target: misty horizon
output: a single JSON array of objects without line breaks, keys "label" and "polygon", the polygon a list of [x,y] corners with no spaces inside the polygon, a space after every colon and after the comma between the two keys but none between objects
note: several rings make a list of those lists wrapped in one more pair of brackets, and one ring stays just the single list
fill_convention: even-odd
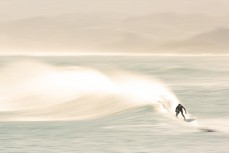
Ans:
[{"label": "misty horizon", "polygon": [[203,0],[195,2],[176,0],[172,2],[165,0],[158,2],[148,0],[140,2],[135,0],[133,1],[128,0],[120,1],[103,1],[105,0],[92,1],[88,0],[84,1],[77,1],[70,0],[66,1],[58,0],[60,1],[49,0],[45,2],[33,0],[32,1],[25,0],[21,1],[0,1],[1,12],[0,19],[0,54],[26,55],[47,54],[79,54],[136,54],[134,55],[143,54],[228,54],[229,46],[227,42],[229,39],[229,11],[225,8],[229,2],[222,0],[219,1],[213,0],[207,2]]}]

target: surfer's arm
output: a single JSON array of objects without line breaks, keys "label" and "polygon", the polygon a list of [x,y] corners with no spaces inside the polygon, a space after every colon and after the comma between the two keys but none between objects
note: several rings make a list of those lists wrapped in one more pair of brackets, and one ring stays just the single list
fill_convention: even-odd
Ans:
[{"label": "surfer's arm", "polygon": [[177,108],[178,109],[176,106],[175,112],[177,112]]},{"label": "surfer's arm", "polygon": [[183,106],[183,110],[184,109],[186,114],[187,114],[186,110]]}]

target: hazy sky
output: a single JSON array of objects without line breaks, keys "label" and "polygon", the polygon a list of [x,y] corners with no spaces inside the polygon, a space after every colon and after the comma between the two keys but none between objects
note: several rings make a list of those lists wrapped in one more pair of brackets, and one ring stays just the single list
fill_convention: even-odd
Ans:
[{"label": "hazy sky", "polygon": [[0,0],[0,54],[40,54],[69,53],[78,53],[82,54],[93,53],[126,53],[130,54],[143,53],[229,53],[229,0],[135,0]]}]

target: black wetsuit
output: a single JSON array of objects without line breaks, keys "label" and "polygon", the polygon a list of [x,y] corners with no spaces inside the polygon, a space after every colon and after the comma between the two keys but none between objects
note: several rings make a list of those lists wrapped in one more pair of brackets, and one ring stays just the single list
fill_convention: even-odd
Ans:
[{"label": "black wetsuit", "polygon": [[183,113],[183,109],[184,109],[186,114],[187,114],[186,111],[186,109],[180,104],[176,107],[175,111],[176,113],[176,117],[178,117],[178,115],[181,111],[181,113],[184,118],[184,120],[186,120],[184,114]]}]

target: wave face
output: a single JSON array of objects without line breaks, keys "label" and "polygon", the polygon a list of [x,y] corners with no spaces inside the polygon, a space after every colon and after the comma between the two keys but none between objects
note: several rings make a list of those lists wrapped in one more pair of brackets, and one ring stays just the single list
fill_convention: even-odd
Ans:
[{"label": "wave face", "polygon": [[162,112],[173,113],[176,106],[180,102],[173,93],[160,82],[154,79],[141,75],[119,70],[100,70],[92,67],[76,66],[56,66],[48,64],[45,62],[40,62],[29,60],[16,62],[12,62],[1,66],[0,71],[0,114],[0,120],[9,121],[36,121],[59,120],[80,120],[99,117],[103,117],[115,113],[126,110],[149,105]]}]

